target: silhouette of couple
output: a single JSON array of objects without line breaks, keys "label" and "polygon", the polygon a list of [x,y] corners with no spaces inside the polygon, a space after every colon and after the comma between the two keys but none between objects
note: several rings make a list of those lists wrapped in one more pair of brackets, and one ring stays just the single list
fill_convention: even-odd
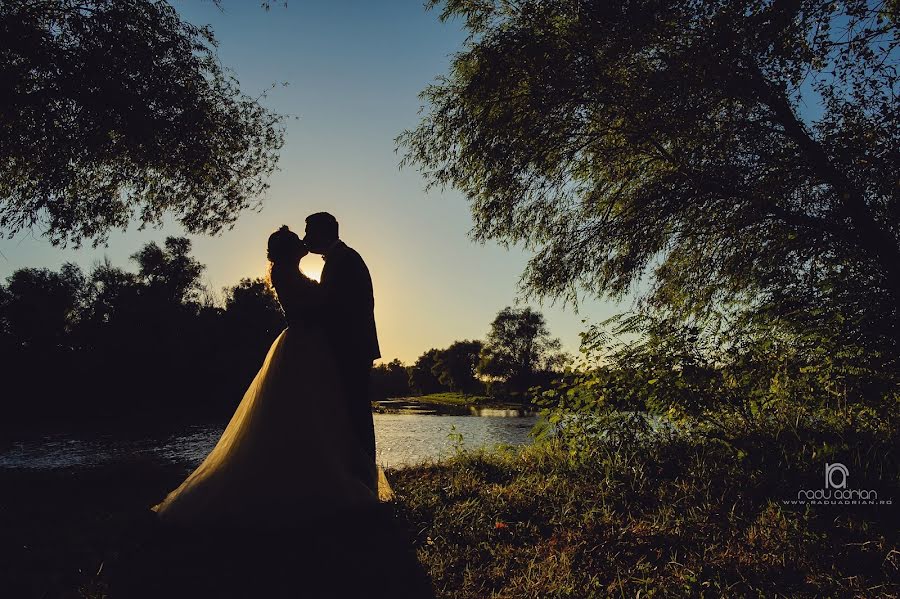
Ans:
[{"label": "silhouette of couple", "polygon": [[[162,522],[189,527],[222,526],[255,529],[275,529],[304,524],[332,513],[378,503],[380,478],[382,498],[391,491],[375,464],[375,436],[368,390],[372,361],[380,357],[373,311],[374,303],[371,276],[361,256],[339,239],[337,219],[324,211],[307,216],[304,240],[284,225],[268,239],[270,279],[289,324],[271,346],[262,365],[219,440],[200,466],[160,503],[152,508]],[[319,283],[300,272],[299,261],[309,252],[323,255],[325,263]]]}]

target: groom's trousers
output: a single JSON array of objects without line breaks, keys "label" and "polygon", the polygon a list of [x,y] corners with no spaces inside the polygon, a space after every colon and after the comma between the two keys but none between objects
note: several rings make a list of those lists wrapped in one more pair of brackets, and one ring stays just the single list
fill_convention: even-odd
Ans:
[{"label": "groom's trousers", "polygon": [[372,365],[372,360],[360,360],[339,360],[339,369],[343,385],[351,423],[355,433],[365,451],[375,460],[375,437],[370,395],[370,385]]}]

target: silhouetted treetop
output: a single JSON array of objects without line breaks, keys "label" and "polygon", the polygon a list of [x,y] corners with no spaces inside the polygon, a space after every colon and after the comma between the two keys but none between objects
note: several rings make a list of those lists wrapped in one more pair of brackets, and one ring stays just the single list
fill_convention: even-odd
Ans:
[{"label": "silhouetted treetop", "polygon": [[219,64],[212,30],[186,23],[171,4],[157,0],[7,0],[0,4],[0,140],[0,229],[10,236],[23,229],[36,228],[56,245],[102,243],[111,229],[124,228],[135,215],[141,225],[158,224],[166,213],[172,214],[191,233],[214,233],[233,223],[242,210],[258,205],[283,143],[282,118],[261,106],[258,100],[242,94],[235,79]]},{"label": "silhouetted treetop", "polygon": [[57,273],[45,268],[22,268],[12,273],[7,279],[7,285],[0,301],[0,315],[6,324],[4,328],[17,346],[52,346],[61,345],[77,319],[79,308],[84,298],[85,277],[78,265],[66,262]]},{"label": "silhouetted treetop", "polygon": [[439,378],[439,372],[437,366],[442,350],[432,348],[422,354],[409,369],[409,386],[412,392],[422,395],[438,392],[443,389],[442,384]]},{"label": "silhouetted treetop", "polygon": [[520,309],[506,307],[497,314],[493,321],[477,365],[479,374],[502,379],[518,390],[525,390],[534,382],[536,373],[555,369],[562,364],[564,357],[559,339],[551,336],[543,314],[528,307]]},{"label": "silhouetted treetop", "polygon": [[480,340],[464,340],[455,342],[437,354],[432,371],[438,378],[439,383],[452,391],[457,391],[465,393],[475,393],[481,390],[481,384],[476,375],[479,358],[483,345]]},{"label": "silhouetted treetop", "polygon": [[161,298],[176,304],[199,301],[200,295],[204,288],[201,279],[205,266],[197,261],[191,254],[191,242],[187,237],[166,237],[163,249],[154,242],[148,242],[130,258],[138,264],[138,279],[146,285],[148,291],[157,293]]}]

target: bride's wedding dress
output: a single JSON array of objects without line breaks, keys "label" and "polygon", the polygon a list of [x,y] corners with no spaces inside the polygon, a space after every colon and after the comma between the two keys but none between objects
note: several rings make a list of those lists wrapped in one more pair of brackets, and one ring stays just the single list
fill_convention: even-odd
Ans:
[{"label": "bride's wedding dress", "polygon": [[353,435],[340,389],[335,363],[322,327],[309,317],[307,294],[315,293],[315,283],[298,272],[280,276],[276,288],[290,324],[272,344],[261,367],[213,450],[185,481],[153,509],[161,521],[184,526],[230,526],[255,529],[278,528],[303,525],[323,516],[379,502],[376,489],[380,478],[382,495],[389,494],[384,477]]}]

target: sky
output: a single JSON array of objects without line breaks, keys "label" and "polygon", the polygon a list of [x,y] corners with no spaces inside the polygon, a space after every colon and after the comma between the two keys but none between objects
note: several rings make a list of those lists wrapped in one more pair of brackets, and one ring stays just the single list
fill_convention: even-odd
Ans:
[{"label": "sky", "polygon": [[[150,240],[161,244],[167,235],[185,235],[192,240],[195,257],[206,266],[205,283],[218,292],[245,277],[263,276],[266,268],[265,247],[268,235],[284,223],[302,234],[306,215],[325,210],[338,217],[341,238],[363,255],[373,278],[376,320],[383,362],[397,357],[408,365],[429,348],[443,348],[461,339],[484,339],[496,314],[505,306],[517,304],[517,282],[529,256],[521,250],[474,243],[467,235],[473,223],[465,197],[454,190],[424,192],[425,181],[414,168],[400,169],[394,138],[419,121],[420,91],[446,70],[452,54],[460,48],[465,35],[459,22],[440,23],[437,11],[425,11],[422,0],[290,0],[263,11],[258,1],[222,0],[221,10],[209,1],[187,0],[173,3],[190,23],[211,25],[219,42],[219,58],[234,72],[244,92],[255,97],[275,83],[288,83],[269,92],[263,104],[291,117],[286,124],[286,143],[260,212],[245,211],[233,228],[214,237],[189,235],[169,218],[161,229],[112,231],[106,247],[61,250],[30,231],[0,241],[0,280],[22,267],[58,268],[68,260],[88,270],[106,254],[115,265],[132,268],[128,257]],[[564,349],[576,354],[584,320],[595,323],[629,307],[596,300],[581,303],[577,314],[567,306],[522,302],[544,312],[551,333],[562,340]],[[300,266],[315,276],[322,266],[321,257],[309,255]]]}]

